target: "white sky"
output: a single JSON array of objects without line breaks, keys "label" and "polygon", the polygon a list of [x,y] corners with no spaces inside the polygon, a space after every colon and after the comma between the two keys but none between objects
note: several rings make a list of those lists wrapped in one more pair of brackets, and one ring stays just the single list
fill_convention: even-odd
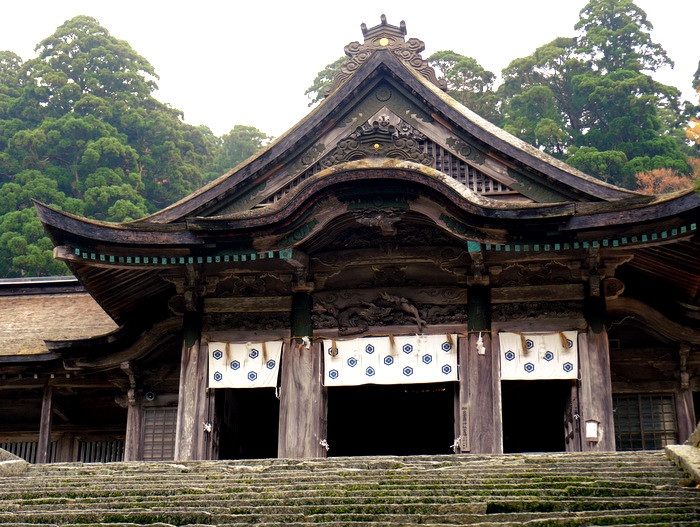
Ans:
[{"label": "white sky", "polygon": [[[0,0],[0,50],[11,50],[26,60],[35,56],[34,47],[66,20],[80,14],[93,16],[116,37],[125,40],[153,65],[160,78],[156,98],[184,112],[186,122],[196,125],[205,124],[220,136],[237,124],[253,125],[269,135],[279,135],[296,123],[309,111],[305,90],[324,66],[342,55],[345,44],[363,40],[359,24],[377,25],[383,12],[391,25],[405,19],[409,36],[426,42],[425,58],[435,51],[449,49],[475,58],[481,65],[497,74],[515,58],[525,56],[557,36],[573,36],[578,14],[588,0],[423,0],[354,0],[350,2],[203,0],[194,1],[164,0]],[[685,99],[694,99],[691,82],[700,58],[700,0],[636,0],[654,26],[651,39],[663,45],[676,66],[656,73],[654,78],[682,89]]]}]

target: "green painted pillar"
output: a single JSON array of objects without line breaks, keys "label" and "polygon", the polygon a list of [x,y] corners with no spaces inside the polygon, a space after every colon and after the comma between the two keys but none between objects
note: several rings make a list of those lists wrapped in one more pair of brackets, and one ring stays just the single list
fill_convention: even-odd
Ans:
[{"label": "green painted pillar", "polygon": [[313,334],[313,328],[311,316],[312,314],[312,295],[307,292],[295,292],[292,297],[291,327],[292,337],[302,337],[306,336],[311,337]]}]

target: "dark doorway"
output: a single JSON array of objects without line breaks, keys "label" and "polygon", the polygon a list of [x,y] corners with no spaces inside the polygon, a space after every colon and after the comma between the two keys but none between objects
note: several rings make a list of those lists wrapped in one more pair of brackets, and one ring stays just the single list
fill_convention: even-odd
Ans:
[{"label": "dark doorway", "polygon": [[346,387],[332,387],[328,389],[328,430],[329,456],[394,455],[444,454],[452,452],[450,446],[454,440],[454,383],[436,383],[430,384],[396,385],[369,385]]},{"label": "dark doorway", "polygon": [[570,380],[538,380],[536,381],[502,381],[502,408],[504,452],[508,453],[521,452],[553,452],[566,451],[564,418],[568,399],[571,393]]},{"label": "dark doorway", "polygon": [[218,449],[218,459],[243,459],[276,458],[278,453],[278,438],[279,402],[273,388],[248,388],[244,389],[217,389],[216,402],[219,426]]}]

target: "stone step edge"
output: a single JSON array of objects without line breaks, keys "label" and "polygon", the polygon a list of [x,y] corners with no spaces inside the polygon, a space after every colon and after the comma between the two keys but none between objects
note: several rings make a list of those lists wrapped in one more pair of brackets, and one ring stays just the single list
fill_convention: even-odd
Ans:
[{"label": "stone step edge", "polygon": [[696,485],[700,485],[700,449],[694,446],[688,445],[669,445],[665,447],[666,456],[679,467],[683,469],[694,482]]},{"label": "stone step edge", "polygon": [[[489,515],[479,515],[478,519],[474,514],[405,514],[341,513],[333,514],[336,518],[330,519],[329,514],[308,514],[298,513],[253,515],[249,514],[212,514],[205,511],[194,511],[185,510],[166,513],[158,511],[141,511],[135,514],[135,518],[142,520],[150,518],[159,520],[164,517],[199,523],[203,520],[213,521],[218,525],[224,523],[248,523],[275,520],[280,523],[288,523],[296,520],[319,522],[335,521],[352,522],[356,520],[369,521],[382,524],[396,520],[418,516],[423,523],[454,523],[464,525],[466,521],[486,519]],[[640,514],[616,514],[617,511],[606,511],[602,514],[597,514],[586,511],[579,513],[569,513],[561,520],[570,520],[567,525],[571,525],[572,515],[577,521],[586,521],[585,525],[590,525],[590,520],[611,519],[618,519],[638,521],[640,516],[674,521],[687,519],[687,511],[680,514],[664,512],[650,513],[648,509],[642,509]],[[103,513],[70,511],[62,513],[60,523],[65,523],[73,517],[84,523],[95,521],[105,524],[109,521],[121,520],[121,523],[130,519],[129,514],[116,514],[110,510]],[[25,523],[37,522],[44,523],[45,515],[28,515],[30,521]]]},{"label": "stone step edge", "polygon": [[[64,508],[68,505],[85,507],[86,505],[109,506],[116,504],[123,504],[125,508],[132,506],[156,508],[166,502],[182,507],[197,506],[262,507],[317,507],[358,505],[363,506],[393,505],[400,506],[446,506],[451,507],[491,505],[526,507],[542,502],[541,497],[505,496],[494,496],[484,500],[465,501],[459,498],[422,501],[417,497],[415,501],[405,499],[407,496],[386,496],[386,500],[370,496],[362,498],[352,496],[339,500],[334,497],[321,497],[326,499],[314,500],[303,498],[259,500],[241,499],[234,500],[204,499],[199,495],[186,499],[172,500],[169,495],[158,500],[128,501],[116,499],[90,501],[58,498],[49,503],[38,499],[36,503],[7,503],[1,508],[0,512],[11,512],[19,510],[52,510],[58,508]],[[650,498],[648,496],[636,497],[625,496],[615,500],[596,498],[583,501],[579,499],[551,499],[546,501],[549,507],[555,506],[564,510],[569,510],[590,505],[591,510],[604,510],[595,508],[602,504],[613,506],[620,510],[633,509],[643,504],[649,507],[694,507],[685,496],[656,497]]]},{"label": "stone step edge", "polygon": [[[192,507],[180,505],[172,508],[143,506],[129,509],[107,507],[98,509],[76,511],[75,514],[107,515],[137,516],[143,513],[171,515],[189,514],[195,512],[213,515],[255,516],[253,517],[276,515],[329,516],[341,514],[381,514],[397,516],[415,515],[452,516],[457,515],[501,519],[514,516],[522,519],[526,517],[530,519],[556,517],[563,515],[574,516],[632,516],[642,514],[660,515],[665,514],[697,514],[700,510],[700,505],[640,507],[617,509],[585,509],[575,510],[564,508],[553,510],[540,510],[524,508],[500,509],[504,503],[481,503],[468,506],[456,507],[452,504],[413,504],[409,505],[375,504],[356,507],[347,504],[330,507],[318,507],[314,506],[294,507],[277,506],[271,507],[247,507],[201,506],[199,511],[194,511]],[[71,512],[55,508],[47,510],[27,510],[23,508],[15,511],[6,511],[0,514],[0,518],[41,517],[51,516],[58,512]]]}]

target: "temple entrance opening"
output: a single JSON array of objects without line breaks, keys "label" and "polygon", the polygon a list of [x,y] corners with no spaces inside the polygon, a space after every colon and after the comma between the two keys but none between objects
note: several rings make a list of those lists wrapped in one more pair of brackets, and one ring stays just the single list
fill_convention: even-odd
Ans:
[{"label": "temple entrance opening", "polygon": [[279,403],[273,388],[252,388],[232,389],[216,389],[216,405],[219,422],[219,459],[248,459],[271,458],[277,457],[278,441]]},{"label": "temple entrance opening", "polygon": [[329,456],[396,455],[444,454],[453,452],[450,447],[454,440],[454,404],[455,382],[438,383],[329,387],[328,392],[328,430]]},{"label": "temple entrance opening", "polygon": [[562,452],[566,450],[565,437],[565,417],[568,401],[571,395],[571,380],[537,380],[533,381],[515,380],[502,381],[503,444],[505,453],[528,452]]}]

